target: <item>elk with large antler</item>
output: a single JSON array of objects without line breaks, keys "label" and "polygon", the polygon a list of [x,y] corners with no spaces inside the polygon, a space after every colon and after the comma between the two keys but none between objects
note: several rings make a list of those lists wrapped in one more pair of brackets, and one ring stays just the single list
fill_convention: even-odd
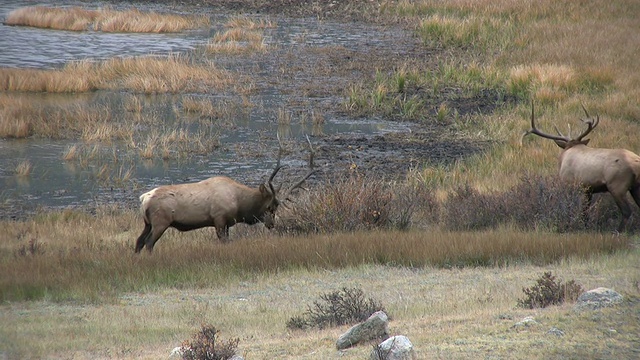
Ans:
[{"label": "elk with large antler", "polygon": [[[262,222],[269,230],[275,226],[275,214],[281,201],[277,198],[280,194],[280,186],[276,189],[272,183],[276,175],[283,166],[279,164],[283,148],[278,137],[279,151],[277,163],[266,184],[262,184],[257,188],[250,188],[227,177],[221,176],[214,177],[195,183],[160,186],[140,196],[141,208],[145,226],[136,243],[135,252],[140,252],[145,246],[150,253],[155,244],[169,226],[184,232],[205,227],[215,227],[218,238],[223,242],[227,242],[229,237],[229,227],[239,223],[253,224]],[[286,199],[293,190],[300,187],[315,171],[313,161],[314,152],[310,140],[306,137],[310,147],[309,170],[302,178],[287,190],[281,199]]]},{"label": "elk with large antler", "polygon": [[593,193],[607,192],[611,194],[620,210],[622,217],[617,230],[620,232],[624,230],[632,212],[631,208],[626,198],[626,193],[630,192],[636,204],[640,207],[640,156],[626,149],[608,149],[587,147],[589,139],[584,139],[599,123],[599,115],[594,119],[590,117],[587,111],[583,106],[587,119],[581,119],[588,126],[581,134],[574,138],[570,136],[565,136],[556,128],[557,135],[546,134],[535,127],[533,102],[532,101],[531,129],[525,132],[523,137],[529,134],[534,134],[554,141],[562,150],[559,159],[559,175],[562,180],[581,184],[585,189],[587,197],[587,207],[590,206]]}]

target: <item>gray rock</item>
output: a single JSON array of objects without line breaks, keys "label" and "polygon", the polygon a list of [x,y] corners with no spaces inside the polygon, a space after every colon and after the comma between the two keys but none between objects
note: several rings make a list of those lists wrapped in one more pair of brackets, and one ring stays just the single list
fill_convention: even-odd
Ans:
[{"label": "gray rock", "polygon": [[591,310],[595,310],[615,305],[621,303],[623,299],[622,295],[613,290],[604,287],[600,287],[595,289],[585,292],[579,296],[575,305],[574,306],[574,310],[578,311]]},{"label": "gray rock", "polygon": [[339,337],[336,343],[337,350],[342,350],[362,342],[381,338],[386,339],[388,336],[388,317],[384,312],[378,311],[373,314],[365,321],[352,327],[346,332]]},{"label": "gray rock", "polygon": [[560,337],[565,335],[564,331],[561,330],[557,328],[553,327],[551,329],[547,331],[547,335],[548,334],[554,335]]},{"label": "gray rock", "polygon": [[370,355],[370,360],[414,360],[417,358],[411,342],[406,336],[398,335],[389,338],[373,349]]},{"label": "gray rock", "polygon": [[533,316],[527,316],[520,321],[516,323],[512,326],[512,328],[519,329],[523,329],[539,325],[539,323],[535,320]]}]

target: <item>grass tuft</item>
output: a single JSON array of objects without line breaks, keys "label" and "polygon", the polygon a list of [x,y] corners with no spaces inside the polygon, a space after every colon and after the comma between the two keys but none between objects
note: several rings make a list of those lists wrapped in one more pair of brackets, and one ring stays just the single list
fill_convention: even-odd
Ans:
[{"label": "grass tuft", "polygon": [[9,25],[27,26],[59,30],[86,31],[91,29],[96,31],[111,32],[155,33],[178,32],[188,29],[201,28],[209,25],[209,18],[205,16],[186,16],[170,14],[162,14],[154,12],[143,12],[134,8],[122,11],[108,9],[90,10],[79,7],[62,7],[30,6],[11,11],[4,22]]}]

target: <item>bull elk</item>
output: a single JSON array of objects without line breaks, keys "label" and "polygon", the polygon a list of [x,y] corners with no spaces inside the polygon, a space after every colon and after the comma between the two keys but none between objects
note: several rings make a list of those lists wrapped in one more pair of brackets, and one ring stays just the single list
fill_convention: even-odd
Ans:
[{"label": "bull elk", "polygon": [[137,240],[135,248],[136,253],[140,252],[145,246],[150,253],[155,244],[168,228],[172,227],[180,231],[188,231],[208,227],[215,227],[217,236],[223,243],[229,240],[229,228],[238,223],[254,224],[263,223],[269,230],[275,226],[275,214],[282,200],[286,200],[293,190],[300,187],[315,171],[313,161],[314,152],[310,141],[307,136],[310,151],[309,164],[310,170],[297,182],[286,191],[284,196],[279,199],[280,187],[274,188],[272,181],[283,166],[279,164],[283,148],[278,137],[279,151],[277,163],[266,184],[262,184],[257,188],[251,188],[224,176],[212,177],[196,183],[160,186],[140,196],[142,214],[144,221],[144,228]]},{"label": "bull elk", "polygon": [[536,128],[534,117],[534,108],[532,102],[531,129],[525,132],[523,137],[529,134],[534,134],[544,138],[553,140],[559,147],[563,149],[559,157],[559,174],[562,181],[577,182],[584,187],[587,198],[586,206],[590,207],[593,193],[610,192],[622,215],[617,231],[620,232],[624,231],[632,212],[631,208],[626,198],[627,192],[631,194],[636,204],[640,207],[640,156],[626,149],[616,149],[594,148],[587,146],[589,139],[583,139],[599,125],[599,115],[594,119],[590,117],[587,110],[582,106],[587,118],[580,120],[588,126],[578,137],[565,136],[556,128],[557,135],[553,135],[542,132]]}]

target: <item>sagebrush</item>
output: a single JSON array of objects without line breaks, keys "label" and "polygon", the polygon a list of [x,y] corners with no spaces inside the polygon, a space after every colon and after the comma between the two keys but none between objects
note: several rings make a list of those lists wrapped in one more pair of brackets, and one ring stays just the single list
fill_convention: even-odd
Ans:
[{"label": "sagebrush", "polygon": [[220,340],[218,335],[219,331],[214,326],[208,325],[203,325],[201,329],[195,334],[192,339],[182,343],[182,358],[186,360],[226,360],[230,359],[236,354],[236,350],[239,342],[238,338],[225,341]]},{"label": "sagebrush", "polygon": [[529,288],[522,288],[526,298],[518,299],[518,306],[524,308],[531,309],[547,307],[553,305],[558,305],[568,301],[574,302],[584,290],[581,285],[577,284],[574,279],[563,284],[562,281],[558,280],[551,272],[545,272],[540,278],[536,280],[536,285]]},{"label": "sagebrush", "polygon": [[313,305],[308,307],[307,311],[301,316],[294,316],[286,324],[288,328],[295,329],[303,329],[312,327],[325,328],[331,326],[335,326],[358,323],[367,319],[374,313],[378,311],[384,311],[384,307],[375,300],[369,298],[365,298],[364,293],[360,288],[346,288],[321,295],[319,301],[314,301]]}]

